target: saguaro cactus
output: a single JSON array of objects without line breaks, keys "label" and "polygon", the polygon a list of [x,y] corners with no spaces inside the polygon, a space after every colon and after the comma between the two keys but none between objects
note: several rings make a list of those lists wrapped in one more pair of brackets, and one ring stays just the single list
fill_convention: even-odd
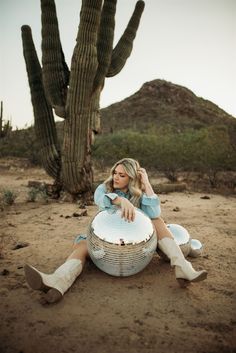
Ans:
[{"label": "saguaro cactus", "polygon": [[[42,160],[47,173],[60,182],[67,191],[74,195],[91,191],[93,178],[91,163],[91,145],[93,138],[93,134],[99,132],[99,106],[100,94],[104,86],[105,78],[114,76],[120,72],[131,53],[133,44],[144,7],[144,1],[138,1],[126,29],[115,47],[113,48],[116,6],[117,0],[83,0],[81,5],[80,20],[76,43],[73,53],[70,72],[65,61],[60,39],[56,9],[54,0],[41,0],[42,26],[42,69],[38,60],[29,26],[22,26],[23,50],[27,69],[35,120],[35,130],[40,143]],[[53,117],[53,108],[56,115],[64,118],[64,133],[62,149],[58,147],[55,123]]]},{"label": "saguaro cactus", "polygon": [[1,101],[0,106],[0,138],[6,137],[10,132],[12,129],[12,127],[9,120],[8,120],[4,122],[3,117],[3,101]]}]

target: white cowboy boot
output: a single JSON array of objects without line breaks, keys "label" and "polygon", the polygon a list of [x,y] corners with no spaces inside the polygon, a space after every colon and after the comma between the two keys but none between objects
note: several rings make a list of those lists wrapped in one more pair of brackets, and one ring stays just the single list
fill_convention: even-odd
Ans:
[{"label": "white cowboy boot", "polygon": [[77,259],[69,259],[57,269],[54,273],[50,274],[45,274],[39,271],[32,266],[26,264],[24,267],[25,272],[26,280],[30,287],[35,290],[40,290],[46,293],[45,300],[50,303],[55,302],[61,299],[63,295],[70,287],[82,270],[82,265],[81,260]]},{"label": "white cowboy boot", "polygon": [[173,238],[165,237],[158,241],[158,245],[161,250],[167,255],[171,262],[171,266],[175,266],[175,272],[176,278],[181,286],[185,286],[191,282],[197,282],[206,279],[207,275],[207,271],[203,270],[199,271],[195,271],[192,266],[190,262],[186,260],[180,248],[177,244]]}]

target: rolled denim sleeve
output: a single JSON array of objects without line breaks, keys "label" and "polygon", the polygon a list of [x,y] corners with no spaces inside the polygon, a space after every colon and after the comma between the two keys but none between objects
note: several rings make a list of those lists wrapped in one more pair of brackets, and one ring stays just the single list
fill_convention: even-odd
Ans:
[{"label": "rolled denim sleeve", "polygon": [[143,194],[140,207],[143,212],[151,219],[158,218],[161,214],[160,200],[158,196],[155,194],[151,196],[147,196],[146,194]]},{"label": "rolled denim sleeve", "polygon": [[94,201],[97,206],[98,206],[100,210],[109,209],[114,209],[118,206],[113,205],[112,202],[118,195],[115,193],[108,193],[106,192],[106,188],[104,184],[100,184],[96,189],[94,195]]}]

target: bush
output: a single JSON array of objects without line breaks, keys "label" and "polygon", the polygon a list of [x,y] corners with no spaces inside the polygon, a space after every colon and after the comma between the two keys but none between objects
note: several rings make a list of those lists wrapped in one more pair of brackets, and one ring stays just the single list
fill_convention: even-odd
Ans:
[{"label": "bush", "polygon": [[27,201],[30,202],[35,202],[39,192],[40,192],[38,189],[33,187],[34,188],[30,188],[30,190],[28,192],[28,196]]},{"label": "bush", "polygon": [[[139,160],[140,164],[150,169],[155,169],[165,174],[169,180],[175,182],[180,171],[195,171],[207,175],[212,186],[215,186],[217,182],[217,176],[220,171],[236,171],[236,158],[235,147],[230,140],[228,128],[224,126],[217,126],[198,129],[191,129],[183,131],[177,130],[170,126],[158,128],[154,126],[144,132],[126,130],[97,136],[92,147],[92,157],[95,163],[103,167],[112,165],[118,160],[125,157],[131,157]],[[11,156],[28,158],[31,163],[40,164],[40,152],[38,144],[36,140],[33,127],[23,130],[13,131],[6,137],[0,139],[0,157]],[[59,140],[63,139],[58,129]]]},{"label": "bush", "polygon": [[17,199],[17,194],[13,191],[7,189],[2,191],[2,200],[4,204],[8,205],[12,205],[15,201],[16,197]]},{"label": "bush", "polygon": [[196,171],[207,174],[212,185],[214,185],[214,179],[219,171],[232,170],[236,170],[236,159],[234,149],[230,142],[228,134],[224,127],[216,127],[212,128],[205,128],[198,130],[190,130],[178,133],[168,130],[164,133],[163,129],[159,132],[155,130],[155,134],[151,134],[128,131],[121,131],[117,133],[98,136],[93,147],[92,154],[93,158],[103,166],[110,166],[120,159],[126,157],[131,157],[139,160],[140,164],[148,168],[153,168],[162,172],[172,181],[176,181],[178,172],[183,171]]},{"label": "bush", "polygon": [[219,172],[224,171],[236,171],[236,157],[235,150],[230,141],[229,136],[227,130],[223,127],[217,126],[212,128],[203,129],[195,136],[197,137],[194,145],[195,147],[195,151],[193,164],[194,170],[200,171],[208,176],[211,186],[216,186],[217,182],[217,176]]},{"label": "bush", "polygon": [[9,157],[27,158],[31,163],[36,165],[41,164],[40,160],[39,147],[35,136],[33,127],[27,129],[21,130],[11,131],[9,135],[1,139],[0,140],[0,157],[4,157],[11,156]]}]

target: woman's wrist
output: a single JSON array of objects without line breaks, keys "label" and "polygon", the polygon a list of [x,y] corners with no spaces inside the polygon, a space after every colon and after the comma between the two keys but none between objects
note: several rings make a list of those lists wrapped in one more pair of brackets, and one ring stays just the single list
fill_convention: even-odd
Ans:
[{"label": "woman's wrist", "polygon": [[155,194],[151,185],[149,181],[148,180],[145,184],[144,182],[144,191],[147,196],[151,196]]},{"label": "woman's wrist", "polygon": [[122,198],[119,196],[117,196],[113,201],[112,199],[112,204],[117,205],[115,206],[120,206],[122,201]]}]

